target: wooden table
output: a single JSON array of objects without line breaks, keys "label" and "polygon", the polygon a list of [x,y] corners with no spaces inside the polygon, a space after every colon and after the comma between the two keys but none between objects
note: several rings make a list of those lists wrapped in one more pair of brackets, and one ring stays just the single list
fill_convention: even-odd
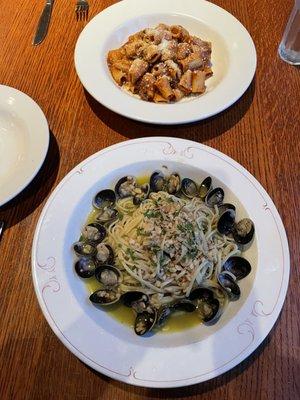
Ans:
[{"label": "wooden table", "polygon": [[[44,1],[21,0],[9,1],[0,0],[0,83],[15,87],[31,96],[42,108],[49,122],[51,133],[50,148],[44,165],[37,177],[18,197],[0,209],[0,219],[6,220],[6,229],[0,244],[0,354],[0,396],[1,400],[80,399],[235,399],[296,400],[300,398],[299,288],[300,234],[299,204],[300,164],[299,134],[300,130],[300,82],[299,69],[282,62],[277,55],[277,50],[293,1],[280,2],[276,0],[246,2],[234,0],[221,0],[213,1],[237,17],[249,31],[256,44],[258,63],[255,79],[241,99],[226,111],[210,119],[188,126],[166,127],[141,124],[116,115],[99,104],[84,91],[75,71],[73,59],[75,42],[85,23],[75,21],[74,8],[75,1],[63,0],[55,2],[50,30],[46,39],[39,47],[32,47],[31,42]],[[73,167],[88,156],[105,147],[124,140],[153,135],[176,136],[207,144],[231,156],[245,167],[262,183],[273,199],[281,215],[287,231],[291,256],[291,276],[287,298],[278,322],[262,345],[245,361],[229,372],[212,381],[186,388],[167,390],[155,390],[133,387],[114,381],[88,368],[67,350],[54,335],[43,316],[34,293],[31,276],[31,246],[36,223],[47,198],[58,183]],[[90,0],[90,18],[113,2]]]}]

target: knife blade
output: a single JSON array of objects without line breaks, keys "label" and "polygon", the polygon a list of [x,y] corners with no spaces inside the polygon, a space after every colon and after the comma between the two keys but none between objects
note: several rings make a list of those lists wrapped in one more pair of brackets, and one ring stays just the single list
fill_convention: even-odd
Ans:
[{"label": "knife blade", "polygon": [[37,45],[41,43],[44,39],[45,38],[47,33],[52,11],[53,3],[54,5],[54,0],[47,0],[44,8],[38,23],[37,29],[33,40],[33,45]]},{"label": "knife blade", "polygon": [[4,221],[0,221],[0,240],[2,235],[4,228]]}]

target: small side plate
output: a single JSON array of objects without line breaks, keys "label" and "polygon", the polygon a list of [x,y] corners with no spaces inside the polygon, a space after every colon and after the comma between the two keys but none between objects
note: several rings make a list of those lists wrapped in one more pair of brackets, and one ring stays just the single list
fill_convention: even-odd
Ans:
[{"label": "small side plate", "polygon": [[4,85],[0,85],[0,207],[10,200],[23,190],[31,181],[35,176],[41,167],[46,156],[49,144],[49,130],[47,121],[44,114],[39,106],[28,96],[22,92],[13,88]]}]

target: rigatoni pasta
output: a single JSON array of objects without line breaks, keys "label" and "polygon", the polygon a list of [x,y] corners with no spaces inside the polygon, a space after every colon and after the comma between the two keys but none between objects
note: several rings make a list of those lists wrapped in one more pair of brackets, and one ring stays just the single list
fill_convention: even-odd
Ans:
[{"label": "rigatoni pasta", "polygon": [[176,102],[187,96],[203,94],[206,89],[205,80],[213,74],[211,62],[211,43],[203,40],[198,37],[190,35],[186,29],[179,25],[173,25],[169,26],[161,23],[154,28],[147,28],[129,36],[128,41],[120,48],[109,51],[107,57],[107,63],[113,78],[117,84],[130,92],[137,95],[144,100],[159,103]]}]

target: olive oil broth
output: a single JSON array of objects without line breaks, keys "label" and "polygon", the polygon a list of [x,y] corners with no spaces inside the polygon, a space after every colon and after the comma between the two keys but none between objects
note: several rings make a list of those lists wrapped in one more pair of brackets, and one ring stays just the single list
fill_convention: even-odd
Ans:
[{"label": "olive oil broth", "polygon": [[[186,329],[192,328],[200,324],[201,322],[196,312],[188,313],[180,311],[176,311],[178,312],[171,314],[162,327],[155,329],[154,328],[154,332],[171,333],[179,332]],[[103,312],[106,312],[112,317],[122,324],[133,328],[135,320],[135,315],[133,311],[129,308],[125,306],[121,303],[117,303],[109,306],[102,306]],[[92,278],[85,279],[85,281],[89,294],[92,294],[96,290],[100,289],[100,285],[96,278],[92,276]]]}]

